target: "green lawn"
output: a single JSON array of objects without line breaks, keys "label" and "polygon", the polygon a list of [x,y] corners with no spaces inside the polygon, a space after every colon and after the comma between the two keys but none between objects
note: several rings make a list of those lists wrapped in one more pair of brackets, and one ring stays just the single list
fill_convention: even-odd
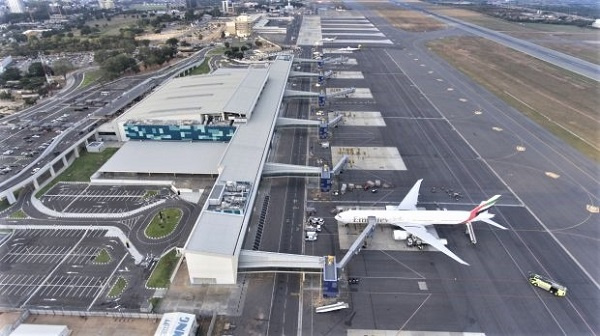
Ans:
[{"label": "green lawn", "polygon": [[154,190],[149,190],[147,191],[146,191],[143,197],[145,199],[149,199],[157,195],[158,195],[158,191]]},{"label": "green lawn", "polygon": [[89,153],[84,150],[80,150],[80,157],[75,160],[72,165],[67,168],[64,172],[59,175],[47,185],[36,193],[36,197],[38,198],[42,196],[51,188],[56,184],[63,181],[68,182],[76,181],[83,182],[89,182],[90,178],[118,149],[116,148],[106,148],[102,153]]},{"label": "green lawn", "polygon": [[7,199],[3,199],[1,200],[0,201],[0,211],[2,211],[8,208],[10,205]]},{"label": "green lawn", "polygon": [[223,55],[227,48],[223,47],[217,47],[213,49],[206,53],[206,56],[210,56]]},{"label": "green lawn", "polygon": [[173,249],[159,260],[159,261],[147,282],[147,286],[153,288],[166,288],[169,284],[171,275],[175,268],[178,261],[175,248]]},{"label": "green lawn", "polygon": [[191,71],[190,75],[197,75],[206,74],[210,72],[210,70],[209,63],[212,58],[212,57],[208,58],[205,58],[204,62],[199,66],[195,68]]},{"label": "green lawn", "polygon": [[14,219],[23,219],[27,218],[27,216],[22,209],[12,213],[9,217],[9,218]]},{"label": "green lawn", "polygon": [[116,297],[122,294],[127,285],[127,281],[124,277],[119,276],[114,284],[110,290],[108,294],[108,297]]},{"label": "green lawn", "polygon": [[85,72],[83,81],[80,85],[81,88],[84,88],[94,83],[99,80],[102,76],[102,71],[99,69],[95,70],[93,70]]},{"label": "green lawn", "polygon": [[155,215],[153,219],[150,223],[146,228],[144,232],[147,237],[152,238],[160,238],[169,235],[175,228],[179,223],[181,219],[182,213],[181,209],[175,208],[168,208],[161,211]]},{"label": "green lawn", "polygon": [[99,253],[96,256],[94,260],[94,262],[103,264],[108,263],[111,261],[111,257],[107,250],[105,249],[101,249]]}]

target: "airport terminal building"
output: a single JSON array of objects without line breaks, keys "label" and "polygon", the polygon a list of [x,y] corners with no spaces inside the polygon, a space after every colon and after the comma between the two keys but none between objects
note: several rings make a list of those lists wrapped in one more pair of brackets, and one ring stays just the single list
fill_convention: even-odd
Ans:
[{"label": "airport terminal building", "polygon": [[155,92],[99,131],[112,133],[125,144],[108,162],[103,165],[94,177],[98,181],[116,179],[141,179],[145,176],[155,175],[163,177],[166,182],[174,175],[211,176],[216,180],[183,250],[192,284],[232,284],[236,282],[240,252],[251,213],[250,209],[255,200],[263,168],[267,159],[272,137],[292,66],[293,56],[282,55],[268,65],[239,69],[222,68],[209,75],[176,78],[158,88]]}]

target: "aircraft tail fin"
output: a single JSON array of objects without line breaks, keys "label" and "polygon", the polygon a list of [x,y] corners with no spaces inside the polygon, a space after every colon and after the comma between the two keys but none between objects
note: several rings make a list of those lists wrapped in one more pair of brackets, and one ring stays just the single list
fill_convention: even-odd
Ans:
[{"label": "aircraft tail fin", "polygon": [[495,195],[487,200],[481,202],[478,206],[471,210],[468,220],[465,222],[470,222],[475,220],[482,221],[494,226],[498,227],[502,229],[507,229],[491,220],[495,216],[486,211],[494,205],[501,196],[502,195]]}]

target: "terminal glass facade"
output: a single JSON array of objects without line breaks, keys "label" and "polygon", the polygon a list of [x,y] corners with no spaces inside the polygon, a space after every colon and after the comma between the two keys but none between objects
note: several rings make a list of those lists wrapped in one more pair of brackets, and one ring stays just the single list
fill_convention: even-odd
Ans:
[{"label": "terminal glass facade", "polygon": [[132,140],[167,140],[190,141],[204,141],[229,142],[235,133],[236,127],[225,125],[154,125],[132,124],[123,124],[125,135]]}]

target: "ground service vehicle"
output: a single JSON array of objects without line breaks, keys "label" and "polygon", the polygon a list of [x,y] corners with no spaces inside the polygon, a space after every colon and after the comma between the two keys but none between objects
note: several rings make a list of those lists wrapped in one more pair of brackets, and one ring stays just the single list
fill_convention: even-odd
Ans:
[{"label": "ground service vehicle", "polygon": [[529,273],[529,281],[533,286],[541,288],[557,296],[563,297],[566,296],[567,288],[561,285],[550,279],[535,273]]}]

